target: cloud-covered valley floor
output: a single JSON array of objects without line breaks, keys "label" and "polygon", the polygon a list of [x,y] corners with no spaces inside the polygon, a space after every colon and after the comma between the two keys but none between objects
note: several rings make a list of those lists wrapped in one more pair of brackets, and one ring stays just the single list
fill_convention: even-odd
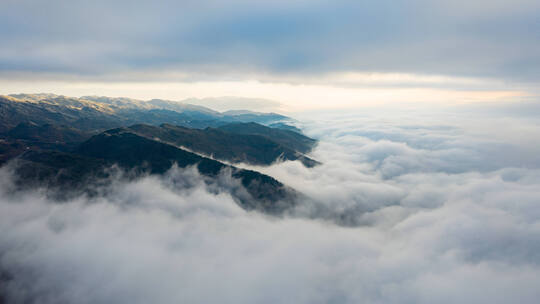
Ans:
[{"label": "cloud-covered valley floor", "polygon": [[[515,115],[502,118],[496,113],[481,115],[464,111],[396,111],[306,115],[300,118],[307,134],[321,140],[311,155],[324,164],[308,170],[296,161],[255,168],[304,193],[308,198],[286,217],[279,218],[242,210],[229,194],[206,184],[193,169],[172,169],[164,178],[148,177],[129,183],[115,181],[113,191],[93,199],[82,197],[63,203],[50,201],[41,191],[11,194],[9,169],[1,170],[0,227],[0,247],[1,291],[7,302],[18,303],[417,303],[536,303],[540,292],[540,148],[535,140],[540,138],[540,125],[536,116]],[[188,183],[190,187],[177,187],[178,183]]]}]

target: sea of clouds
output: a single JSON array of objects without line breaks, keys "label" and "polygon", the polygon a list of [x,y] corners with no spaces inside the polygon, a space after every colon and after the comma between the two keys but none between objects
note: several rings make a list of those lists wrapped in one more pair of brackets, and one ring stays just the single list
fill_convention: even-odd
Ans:
[{"label": "sea of clouds", "polygon": [[163,177],[150,176],[131,182],[113,181],[113,190],[95,198],[80,197],[67,202],[53,202],[40,191],[12,193],[10,171],[1,169],[0,206],[0,291],[6,302],[67,303],[537,303],[540,295],[540,144],[539,116],[520,113],[506,114],[508,109],[463,107],[458,109],[365,110],[357,113],[306,113],[298,116],[307,134],[321,141],[311,156],[324,164],[308,170],[296,161],[255,168],[306,194],[298,207],[282,218],[241,210],[228,192],[204,181],[193,168],[183,169],[174,168]]}]

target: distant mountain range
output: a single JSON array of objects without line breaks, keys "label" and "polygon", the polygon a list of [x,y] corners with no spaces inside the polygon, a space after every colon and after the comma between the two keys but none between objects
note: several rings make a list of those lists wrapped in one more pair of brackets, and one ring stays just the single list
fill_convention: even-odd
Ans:
[{"label": "distant mountain range", "polygon": [[7,96],[0,96],[0,117],[1,121],[0,132],[4,132],[14,127],[21,122],[30,122],[40,125],[46,124],[67,125],[85,131],[94,131],[130,125],[138,123],[155,124],[166,123],[194,128],[216,127],[233,122],[253,122],[268,124],[292,120],[288,117],[274,113],[262,113],[247,111],[233,111],[221,113],[205,107],[177,102],[157,99],[146,101],[127,98],[116,98],[92,96],[77,98],[48,94],[15,94]]},{"label": "distant mountain range", "polygon": [[0,165],[11,160],[17,177],[16,185],[22,189],[45,187],[53,193],[66,195],[84,192],[91,195],[95,186],[111,177],[110,168],[116,166],[129,173],[130,178],[148,174],[163,174],[175,164],[180,167],[195,166],[202,175],[212,181],[218,181],[219,174],[225,171],[238,180],[244,190],[230,190],[241,206],[247,209],[255,209],[274,214],[294,205],[295,199],[301,194],[270,177],[255,171],[236,168],[234,163],[245,163],[255,165],[269,165],[280,160],[298,160],[307,167],[316,166],[318,162],[306,156],[316,144],[316,140],[306,137],[293,124],[293,120],[280,114],[239,111],[218,112],[205,107],[164,100],[141,101],[133,99],[90,96],[75,98],[50,94],[18,94],[0,97]]}]

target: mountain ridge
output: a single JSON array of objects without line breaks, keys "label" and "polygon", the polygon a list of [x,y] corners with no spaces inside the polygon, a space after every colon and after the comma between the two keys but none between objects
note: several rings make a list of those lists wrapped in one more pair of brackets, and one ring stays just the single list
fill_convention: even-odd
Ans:
[{"label": "mountain ridge", "polygon": [[[154,99],[147,102],[125,98],[91,97],[74,98],[55,94],[18,94],[8,96],[0,95],[0,165],[8,163],[14,167],[20,189],[43,187],[55,195],[72,192],[92,195],[98,184],[105,188],[113,170],[118,170],[130,178],[138,178],[148,175],[162,176],[174,167],[184,168],[193,167],[204,177],[205,182],[214,184],[229,191],[242,208],[277,215],[295,206],[297,200],[302,194],[271,177],[256,171],[237,168],[234,164],[241,163],[267,166],[279,161],[299,161],[307,167],[314,167],[318,162],[305,155],[316,145],[316,140],[304,136],[299,129],[285,124],[292,119],[279,114],[244,111],[217,112],[204,107],[179,104],[170,101]],[[239,182],[238,186],[224,185],[219,177],[224,174]],[[283,128],[270,127],[276,124]]]},{"label": "mountain ridge", "polygon": [[73,192],[77,194],[84,193],[91,195],[95,184],[104,184],[111,175],[107,173],[108,168],[117,166],[126,172],[130,172],[132,178],[148,175],[162,175],[176,165],[180,168],[195,166],[200,174],[216,182],[218,175],[228,173],[233,178],[238,179],[248,195],[239,189],[229,189],[241,207],[247,210],[258,210],[265,213],[277,215],[283,213],[286,209],[294,207],[296,198],[301,194],[271,177],[252,170],[240,169],[190,152],[177,147],[140,136],[125,128],[117,128],[93,136],[71,152],[49,151],[27,151],[17,158],[18,164],[15,170],[18,177],[17,183],[22,189],[37,186],[44,186],[48,189],[55,195]]}]

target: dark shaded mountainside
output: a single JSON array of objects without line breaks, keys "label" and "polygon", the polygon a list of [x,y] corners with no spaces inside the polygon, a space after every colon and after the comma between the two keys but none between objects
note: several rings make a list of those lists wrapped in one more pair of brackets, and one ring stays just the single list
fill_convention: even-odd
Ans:
[{"label": "dark shaded mountainside", "polygon": [[299,194],[273,178],[255,171],[241,169],[225,164],[219,160],[235,163],[242,162],[255,165],[269,165],[278,160],[300,160],[307,168],[319,164],[305,155],[314,147],[316,141],[301,134],[298,129],[290,125],[287,117],[272,113],[267,114],[243,111],[220,113],[203,107],[159,100],[145,102],[124,98],[93,97],[73,98],[47,94],[25,95],[0,96],[0,164],[11,160],[17,178],[16,185],[22,189],[45,187],[56,195],[68,196],[83,193],[90,195],[115,174],[113,168],[119,168],[127,179],[150,174],[164,174],[175,164],[182,168],[194,166],[209,183],[220,184],[224,171],[239,181],[237,187],[226,186],[242,207],[249,210],[255,209],[274,214],[279,213],[293,205]]},{"label": "dark shaded mountainside", "polygon": [[[303,154],[308,152],[314,144],[314,140],[291,131],[279,130],[274,134],[274,129],[254,123],[232,123],[218,128],[192,129],[163,123],[160,127],[139,124],[131,126],[129,130],[142,136],[192,150],[218,159],[234,163],[243,162],[256,165],[269,165],[279,159],[288,160],[299,160],[307,167],[314,167],[318,163]],[[297,141],[289,139],[296,137]]]}]

